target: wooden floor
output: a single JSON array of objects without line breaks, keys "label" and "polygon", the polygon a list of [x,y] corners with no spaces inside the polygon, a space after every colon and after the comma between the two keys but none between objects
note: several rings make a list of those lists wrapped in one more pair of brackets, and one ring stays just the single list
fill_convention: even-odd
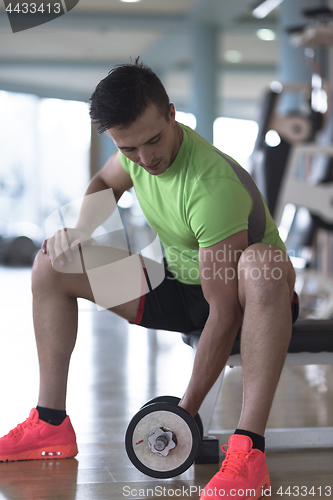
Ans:
[{"label": "wooden floor", "polygon": [[[199,492],[218,469],[218,465],[195,465],[178,478],[159,480],[147,477],[134,468],[127,457],[124,447],[124,433],[131,418],[146,401],[154,396],[166,394],[181,396],[187,384],[192,364],[192,350],[181,341],[178,333],[154,332],[134,326],[106,311],[97,312],[94,306],[82,300],[80,304],[79,335],[71,366],[67,409],[77,434],[79,453],[75,459],[10,463],[0,463],[0,500],[110,500],[149,498],[199,498]],[[9,269],[0,267],[0,368],[2,376],[0,391],[1,410],[0,435],[5,434],[18,423],[24,421],[30,410],[36,403],[38,383],[38,370],[31,315],[30,269]],[[333,426],[333,366],[285,367],[276,396],[269,423],[269,427],[302,427]],[[267,452],[267,460],[272,482],[272,499],[289,499],[297,496],[310,499],[333,498],[333,449],[280,452]],[[241,405],[242,381],[241,368],[228,369],[214,415],[212,428],[236,428]]]}]

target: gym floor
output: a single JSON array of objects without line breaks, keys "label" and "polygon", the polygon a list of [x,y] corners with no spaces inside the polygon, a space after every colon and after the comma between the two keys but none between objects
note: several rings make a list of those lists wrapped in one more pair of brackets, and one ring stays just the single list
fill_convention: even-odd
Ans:
[{"label": "gym floor", "polygon": [[[71,365],[67,409],[77,434],[79,453],[75,459],[64,460],[0,463],[0,500],[112,500],[147,498],[151,499],[176,497],[198,499],[198,492],[218,470],[218,465],[196,465],[177,478],[162,480],[150,478],[135,469],[127,457],[124,447],[124,434],[131,418],[147,400],[158,395],[182,395],[190,375],[193,356],[192,350],[182,342],[178,333],[148,331],[130,324],[107,311],[98,311],[94,305],[80,300],[79,334]],[[36,404],[38,385],[38,369],[31,314],[30,269],[0,267],[0,301],[1,305],[0,326],[0,363],[2,378],[0,390],[1,409],[0,430],[1,436],[26,418],[31,408]],[[285,367],[277,392],[268,427],[304,427],[333,426],[333,366],[313,366]],[[272,500],[297,496],[310,499],[333,498],[333,449],[319,449],[314,451],[309,450],[282,452],[267,451],[267,460],[272,482]],[[236,428],[241,406],[242,382],[241,368],[237,367],[227,371],[213,419],[212,428]]]}]

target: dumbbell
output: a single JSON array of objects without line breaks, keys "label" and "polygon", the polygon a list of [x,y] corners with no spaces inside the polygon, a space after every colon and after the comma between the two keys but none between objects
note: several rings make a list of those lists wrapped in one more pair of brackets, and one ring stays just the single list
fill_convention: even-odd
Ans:
[{"label": "dumbbell", "polygon": [[193,463],[199,450],[203,434],[203,426],[199,413],[194,418],[184,409],[179,406],[180,398],[169,396],[160,396],[147,402],[132,419],[128,426],[125,437],[125,443],[126,451],[130,460],[137,469],[149,476],[162,479],[171,478],[179,475],[186,471]]}]

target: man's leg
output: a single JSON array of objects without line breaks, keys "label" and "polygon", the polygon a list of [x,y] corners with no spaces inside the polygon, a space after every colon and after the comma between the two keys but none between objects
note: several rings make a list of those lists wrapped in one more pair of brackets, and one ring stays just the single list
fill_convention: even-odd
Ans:
[{"label": "man's leg", "polygon": [[[33,268],[32,282],[34,323],[40,368],[40,389],[38,409],[33,408],[27,420],[16,427],[0,440],[0,461],[9,461],[33,459],[49,459],[74,457],[77,453],[76,436],[70,420],[65,411],[67,380],[70,358],[74,348],[77,334],[78,316],[77,298],[84,298],[95,302],[94,294],[89,282],[87,273],[82,271],[80,252],[73,252],[73,261],[61,267],[56,263],[52,266],[47,256],[42,251],[37,255]],[[134,321],[139,307],[140,295],[139,291],[143,291],[143,271],[139,255],[134,255],[125,261],[125,272],[119,274],[119,266],[103,267],[102,273],[95,284],[96,288],[95,293],[101,297],[102,307],[108,308],[128,320]],[[129,254],[115,249],[92,246],[84,248],[84,263],[87,269],[96,269],[126,258]],[[138,292],[135,299],[119,304],[119,293],[127,292],[126,281],[134,287],[129,292],[128,297],[133,297],[133,289]],[[118,276],[118,280],[112,280],[112,274]],[[109,275],[108,269],[111,269],[111,280]]]},{"label": "man's leg", "polygon": [[284,363],[291,335],[292,325],[291,303],[293,295],[295,279],[295,273],[288,257],[284,256],[282,251],[273,246],[264,244],[256,244],[244,251],[239,262],[239,300],[244,311],[244,315],[241,338],[241,352],[244,382],[243,395],[243,405],[239,428],[251,431],[263,436],[276,389]]},{"label": "man's leg", "polygon": [[[67,380],[70,358],[76,342],[78,319],[78,313],[77,298],[83,298],[95,302],[95,298],[86,273],[71,273],[71,267],[75,267],[80,255],[73,252],[73,262],[65,264],[63,268],[55,267],[61,271],[55,271],[45,254],[40,251],[34,263],[32,278],[33,306],[33,315],[40,370],[40,389],[38,405],[43,407],[61,410],[65,409]],[[96,266],[112,262],[112,249],[100,247],[87,247],[84,251],[87,256],[96,260]],[[130,321],[135,321],[140,299],[139,297],[129,302],[109,309]],[[138,256],[134,256],[138,262],[132,276],[137,273],[137,279],[142,280],[142,267]],[[117,283],[110,283],[110,289],[111,293],[117,294]],[[120,256],[120,250],[116,250],[117,260]]]},{"label": "man's leg", "polygon": [[239,301],[244,312],[241,339],[241,352],[244,384],[243,389],[243,404],[241,416],[236,433],[230,437],[228,449],[220,471],[207,485],[201,496],[202,500],[209,496],[213,500],[220,500],[229,495],[238,500],[246,498],[258,500],[271,485],[264,452],[264,433],[275,392],[285,359],[292,331],[292,320],[291,307],[295,278],[295,273],[288,257],[276,247],[267,244],[257,244],[249,247],[243,252],[238,265],[238,285]]}]

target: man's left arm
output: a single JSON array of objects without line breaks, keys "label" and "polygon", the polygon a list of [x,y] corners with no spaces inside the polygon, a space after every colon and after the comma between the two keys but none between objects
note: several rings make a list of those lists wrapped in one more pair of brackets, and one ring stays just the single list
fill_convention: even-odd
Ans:
[{"label": "man's left arm", "polygon": [[200,407],[202,402],[224,367],[229,356],[238,331],[242,323],[243,312],[238,299],[238,261],[241,254],[248,245],[247,230],[243,230],[214,245],[199,250],[199,259],[201,283],[204,295],[210,307],[209,315],[198,344],[191,378],[185,393],[180,403],[191,415],[195,416]]}]

